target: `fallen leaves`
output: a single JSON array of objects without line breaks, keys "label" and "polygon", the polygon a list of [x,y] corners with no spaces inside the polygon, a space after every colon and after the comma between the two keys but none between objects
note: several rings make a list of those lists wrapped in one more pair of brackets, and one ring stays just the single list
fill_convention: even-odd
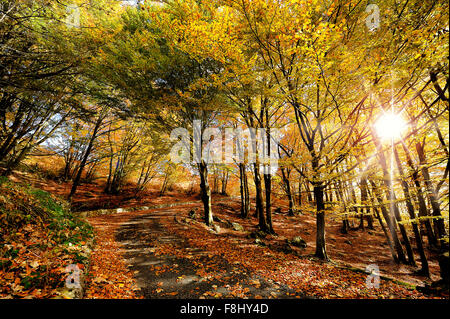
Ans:
[{"label": "fallen leaves", "polygon": [[59,296],[58,289],[63,287],[67,276],[66,266],[76,264],[81,268],[87,260],[88,247],[85,242],[92,237],[90,226],[72,214],[68,208],[68,204],[44,191],[10,181],[0,183],[0,246],[0,298],[51,298]]},{"label": "fallen leaves", "polygon": [[[179,266],[179,259],[186,260],[195,268],[194,274],[200,278],[200,283],[209,285],[210,290],[205,291],[196,287],[191,289],[191,298],[301,298],[305,296],[325,298],[424,298],[421,294],[390,282],[383,282],[379,289],[367,289],[365,283],[365,275],[337,268],[329,264],[318,263],[307,258],[301,258],[255,245],[243,238],[239,240],[229,236],[217,236],[195,222],[191,223],[188,228],[182,227],[174,222],[172,213],[184,210],[180,207],[160,218],[161,226],[169,233],[184,239],[182,246],[169,242],[152,241],[148,253],[164,258],[175,258],[178,263],[150,265],[147,269],[160,279],[168,273],[173,275],[173,284],[167,284],[162,281],[155,281],[152,291],[156,298],[173,297],[179,295],[185,279],[184,266]],[[96,230],[98,246],[93,254],[93,277],[107,278],[107,282],[97,282],[93,279],[87,295],[88,298],[138,298],[142,296],[135,293],[134,272],[130,272],[125,265],[119,246],[114,237],[114,233],[119,225],[138,213],[128,215],[99,217],[90,219]]]},{"label": "fallen leaves", "polygon": [[[416,291],[412,291],[392,282],[382,282],[380,289],[366,289],[366,274],[356,273],[348,270],[340,269],[328,264],[319,263],[306,259],[301,259],[296,256],[275,251],[268,253],[266,248],[255,245],[245,245],[243,241],[235,241],[231,236],[218,236],[193,222],[188,229],[176,225],[171,218],[163,218],[163,224],[166,229],[177,234],[185,239],[187,247],[202,249],[207,255],[216,256],[221,256],[226,259],[229,265],[240,265],[232,270],[241,275],[252,273],[272,281],[269,298],[279,298],[284,295],[293,298],[300,298],[305,295],[323,298],[423,298],[424,296]],[[208,264],[196,263],[197,257],[179,247],[168,249],[164,253],[192,260],[197,267],[196,274],[207,280],[226,280],[226,274],[218,274],[213,270],[218,269],[213,257]],[[227,287],[229,297],[238,298],[247,298],[250,289],[237,285]],[[213,284],[212,290],[205,293],[199,298],[215,297],[218,286]],[[296,293],[280,294],[280,285],[292,288]],[[247,283],[257,289],[261,288],[260,280],[252,279]],[[258,298],[259,294],[255,294],[253,298]]]},{"label": "fallen leaves", "polygon": [[115,230],[120,223],[127,219],[125,216],[115,216],[117,222],[107,221],[107,219],[113,219],[109,216],[102,216],[88,219],[94,227],[97,245],[91,255],[91,269],[87,278],[87,288],[85,294],[85,298],[100,299],[132,299],[141,298],[138,292],[139,289],[133,277],[133,273],[127,269],[120,252],[120,248],[114,237]]},{"label": "fallen leaves", "polygon": [[[50,239],[48,234],[48,230],[37,225],[27,225],[22,231],[15,233],[13,238],[9,238],[9,244],[4,245],[0,254],[0,298],[52,298],[58,296],[57,288],[63,287],[66,275],[65,266],[71,264],[76,263],[74,251],[65,246]],[[73,246],[79,253],[78,246]],[[25,240],[25,238],[31,238],[34,240]],[[82,263],[78,263],[79,266],[84,267]]]}]

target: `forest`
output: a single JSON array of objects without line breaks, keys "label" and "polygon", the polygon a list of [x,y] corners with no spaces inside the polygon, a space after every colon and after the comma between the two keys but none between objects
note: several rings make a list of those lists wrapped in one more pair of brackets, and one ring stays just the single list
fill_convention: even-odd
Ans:
[{"label": "forest", "polygon": [[377,298],[449,298],[449,4],[447,0],[80,0],[0,0],[0,298],[213,299]]}]

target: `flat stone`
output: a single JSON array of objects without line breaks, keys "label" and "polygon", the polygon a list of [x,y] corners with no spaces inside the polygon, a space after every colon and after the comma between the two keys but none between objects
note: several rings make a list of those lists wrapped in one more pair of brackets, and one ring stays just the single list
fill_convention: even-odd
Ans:
[{"label": "flat stone", "polygon": [[234,222],[231,223],[233,230],[238,231],[244,231],[244,227],[238,223]]}]

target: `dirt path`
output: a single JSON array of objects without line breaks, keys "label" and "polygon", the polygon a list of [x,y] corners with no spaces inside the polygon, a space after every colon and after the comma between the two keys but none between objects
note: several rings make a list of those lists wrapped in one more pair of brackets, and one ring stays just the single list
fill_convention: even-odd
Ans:
[{"label": "dirt path", "polygon": [[[231,264],[221,256],[212,254],[202,249],[189,247],[187,241],[161,225],[161,221],[170,222],[173,227],[185,227],[174,221],[176,209],[165,209],[145,214],[131,219],[125,223],[117,230],[116,239],[121,244],[128,268],[134,275],[141,292],[144,298],[249,298],[272,298],[280,296],[284,298],[306,298],[284,285],[276,284],[272,281],[253,274],[249,269]],[[186,257],[182,258],[163,253],[165,248],[187,251]],[[206,268],[214,270],[214,274],[204,272]],[[186,210],[190,209],[186,205]]]},{"label": "dirt path", "polygon": [[[427,298],[417,291],[390,281],[381,280],[379,287],[373,288],[366,286],[367,274],[340,268],[333,263],[325,263],[317,261],[301,249],[286,252],[283,248],[288,234],[282,235],[283,228],[277,224],[280,234],[276,236],[268,236],[259,242],[250,235],[256,228],[253,220],[238,218],[239,213],[227,206],[230,200],[216,200],[213,209],[220,229],[207,228],[197,214],[197,219],[189,217],[191,209],[201,213],[201,203],[178,203],[173,207],[135,211],[128,211],[107,215],[94,216],[87,219],[94,227],[98,244],[93,252],[92,271],[89,277],[87,298],[185,298],[192,299],[215,298],[361,298]],[[243,229],[237,230],[229,226],[234,223],[239,223]],[[276,219],[283,219],[282,214]]]}]

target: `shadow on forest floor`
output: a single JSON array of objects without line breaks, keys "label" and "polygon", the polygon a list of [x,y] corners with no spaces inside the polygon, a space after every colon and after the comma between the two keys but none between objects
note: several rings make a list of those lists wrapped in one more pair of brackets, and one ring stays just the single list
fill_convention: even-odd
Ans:
[{"label": "shadow on forest floor", "polygon": [[[213,214],[222,222],[216,222],[222,229],[213,236],[217,238],[221,238],[236,245],[252,245],[264,250],[263,254],[281,254],[282,258],[288,257],[297,260],[311,260],[310,256],[314,254],[315,240],[315,216],[306,209],[295,216],[287,216],[287,205],[286,201],[274,199],[273,206],[273,220],[276,236],[268,236],[255,245],[255,239],[248,238],[249,234],[256,230],[257,219],[253,216],[243,220],[239,215],[240,205],[239,200],[221,195],[213,195]],[[373,264],[378,266],[382,275],[416,285],[420,285],[431,280],[414,274],[416,268],[409,266],[396,264],[393,261],[383,233],[378,225],[372,230],[353,230],[346,234],[340,233],[341,223],[333,214],[328,214],[327,219],[327,248],[329,256],[334,263],[364,269],[369,265]],[[106,195],[103,191],[101,184],[82,184],[73,200],[74,210],[91,210],[101,208],[134,207],[173,203],[181,203],[199,199],[199,195],[188,195],[174,192],[161,196],[156,192],[148,192],[139,198],[134,198],[131,191],[126,190],[120,195]],[[14,172],[13,179],[28,183],[62,197],[67,196],[70,189],[70,184],[36,179],[30,174]],[[192,232],[196,229],[205,232],[205,227],[200,221],[194,221],[189,218],[189,211],[178,208],[173,208],[174,214],[186,222],[182,229],[187,228],[186,232]],[[300,236],[308,243],[306,248],[289,247],[290,253],[285,251],[286,241],[296,236]],[[430,269],[433,280],[439,280],[439,267],[433,252],[428,252]],[[245,231],[236,231],[228,226],[232,223],[239,223]],[[136,212],[130,215],[140,219],[141,212]],[[145,236],[139,232],[134,234],[128,233],[129,236]],[[119,233],[125,231],[129,226],[123,225]],[[201,204],[193,205],[201,212]],[[165,227],[174,228],[173,223]],[[167,224],[167,217],[163,221]]]}]

